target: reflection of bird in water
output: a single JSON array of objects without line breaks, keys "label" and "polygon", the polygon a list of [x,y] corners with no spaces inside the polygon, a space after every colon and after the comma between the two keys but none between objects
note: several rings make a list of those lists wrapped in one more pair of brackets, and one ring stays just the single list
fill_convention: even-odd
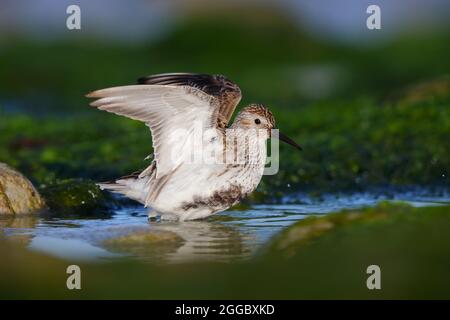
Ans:
[{"label": "reflection of bird in water", "polygon": [[166,232],[172,232],[184,240],[175,250],[169,251],[161,259],[170,262],[197,261],[201,260],[222,261],[239,260],[247,258],[253,253],[253,249],[250,245],[253,235],[240,232],[237,228],[216,222],[202,221],[188,221],[181,224],[177,222],[173,222],[151,223],[151,229]]},{"label": "reflection of bird in water", "polygon": [[243,231],[241,225],[224,223],[215,217],[211,220],[191,221],[151,221],[147,224],[131,225],[119,225],[107,228],[106,237],[104,234],[95,241],[99,241],[100,246],[105,246],[110,252],[123,253],[132,257],[154,263],[172,263],[188,261],[221,261],[226,262],[247,259],[257,247],[255,243],[258,237],[256,233],[249,230]]},{"label": "reflection of bird in water", "polygon": [[[87,96],[98,99],[90,104],[99,109],[145,122],[149,126],[153,138],[154,160],[148,168],[138,174],[124,177],[113,182],[99,184],[102,188],[123,194],[150,207],[164,219],[189,220],[203,218],[227,209],[254,191],[262,177],[266,160],[266,142],[275,126],[275,120],[269,109],[260,104],[251,104],[241,110],[228,129],[227,125],[241,97],[241,92],[238,86],[220,75],[176,73],[149,76],[139,80],[140,85],[123,86],[94,91]],[[280,133],[279,138],[301,150],[296,143]]]}]

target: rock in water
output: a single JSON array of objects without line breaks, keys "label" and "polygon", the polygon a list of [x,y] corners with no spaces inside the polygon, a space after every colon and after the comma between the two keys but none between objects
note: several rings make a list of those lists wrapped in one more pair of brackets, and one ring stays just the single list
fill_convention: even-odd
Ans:
[{"label": "rock in water", "polygon": [[20,214],[27,214],[36,212],[45,207],[45,203],[30,181],[21,174],[3,163],[0,163],[0,215],[5,214],[9,215]]}]

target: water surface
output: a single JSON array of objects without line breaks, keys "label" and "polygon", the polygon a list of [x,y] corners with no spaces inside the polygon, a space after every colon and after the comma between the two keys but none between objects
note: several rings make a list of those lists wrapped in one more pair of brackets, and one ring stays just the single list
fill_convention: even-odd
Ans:
[{"label": "water surface", "polygon": [[[383,200],[407,202],[414,206],[432,206],[450,202],[449,195],[431,196],[425,192],[403,192],[390,197],[368,193],[361,193],[350,195],[327,195],[318,200],[302,196],[290,196],[284,199],[282,204],[265,204],[255,205],[244,211],[227,211],[203,221],[174,222],[168,221],[148,221],[145,208],[139,207],[129,207],[118,210],[109,217],[91,218],[87,219],[82,215],[69,218],[53,216],[1,218],[0,228],[7,237],[25,244],[28,248],[71,261],[86,261],[103,262],[124,258],[141,260],[153,263],[171,263],[206,260],[227,262],[245,259],[251,256],[274,235],[295,222],[313,215],[321,215],[340,210],[372,206]],[[123,239],[131,235],[137,235],[126,241],[113,240],[119,238]]]}]

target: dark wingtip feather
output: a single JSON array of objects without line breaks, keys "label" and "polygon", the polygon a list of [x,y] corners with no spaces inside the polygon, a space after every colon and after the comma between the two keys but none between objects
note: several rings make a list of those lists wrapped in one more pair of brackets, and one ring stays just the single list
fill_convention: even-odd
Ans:
[{"label": "dark wingtip feather", "polygon": [[172,81],[176,81],[181,82],[189,80],[195,78],[199,76],[209,76],[205,74],[191,73],[184,73],[180,72],[178,73],[165,73],[152,75],[141,77],[137,80],[138,84],[162,84],[165,82]]},{"label": "dark wingtip feather", "polygon": [[147,77],[141,77],[137,79],[137,84],[145,84],[145,83],[147,79]]},{"label": "dark wingtip feather", "polygon": [[215,75],[199,73],[165,73],[138,78],[138,84],[153,85],[187,86],[195,88],[219,100],[220,108],[219,112],[227,122],[228,121],[241,98],[241,91],[238,86],[221,74],[213,74]]}]

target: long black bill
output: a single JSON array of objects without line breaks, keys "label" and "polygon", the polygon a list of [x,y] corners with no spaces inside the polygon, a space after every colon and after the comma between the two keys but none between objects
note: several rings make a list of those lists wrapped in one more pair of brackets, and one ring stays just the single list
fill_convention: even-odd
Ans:
[{"label": "long black bill", "polygon": [[301,146],[300,146],[294,141],[290,138],[280,132],[278,132],[279,140],[280,140],[292,146],[301,151],[302,150],[303,150]]}]

